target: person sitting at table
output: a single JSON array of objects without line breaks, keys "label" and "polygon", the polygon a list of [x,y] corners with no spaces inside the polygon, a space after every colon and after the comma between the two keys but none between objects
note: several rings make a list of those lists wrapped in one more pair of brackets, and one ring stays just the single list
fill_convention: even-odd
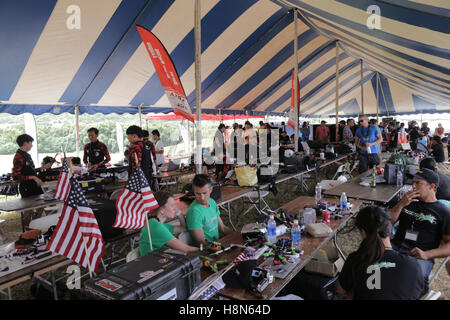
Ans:
[{"label": "person sitting at table", "polygon": [[[53,163],[48,163],[39,168],[35,168],[34,163],[29,152],[32,148],[34,139],[28,134],[22,134],[17,137],[16,141],[19,147],[13,159],[13,164],[12,175],[13,179],[19,182],[19,192],[22,198],[24,198],[35,195],[44,194],[43,190],[41,187],[44,183],[37,175],[41,170],[50,168]],[[25,211],[23,215],[23,226],[27,227],[32,219],[39,218],[44,210],[44,208],[40,208],[40,209]]]},{"label": "person sitting at table", "polygon": [[360,127],[356,131],[355,138],[354,136],[356,146],[360,151],[359,162],[359,173],[363,173],[375,165],[380,165],[380,159],[378,153],[378,144],[382,143],[382,137],[380,131],[377,126],[369,126],[368,117],[365,115],[359,115],[359,123]]},{"label": "person sitting at table", "polygon": [[[145,255],[152,251],[150,245],[148,228],[147,223],[149,226],[153,251],[164,246],[187,253],[199,251],[197,247],[189,246],[178,239],[173,235],[177,235],[185,230],[185,218],[181,211],[178,207],[175,200],[169,192],[159,190],[153,194],[159,206],[156,210],[152,211],[146,225],[140,230],[139,251],[140,256]],[[176,216],[180,222],[180,226],[175,226],[166,223],[166,222],[175,218]]]},{"label": "person sitting at table", "polygon": [[419,163],[420,170],[425,169],[423,168],[429,169],[437,173],[439,177],[439,184],[437,188],[436,195],[436,197],[439,201],[440,199],[449,200],[450,202],[450,179],[445,175],[439,172],[438,171],[438,167],[436,162],[433,158],[429,157],[421,160],[420,165]]},{"label": "person sitting at table", "polygon": [[439,178],[438,174],[429,169],[424,168],[413,175],[407,175],[413,178],[413,189],[405,194],[399,202],[392,208],[387,211],[390,213],[392,223],[400,222],[392,242],[393,249],[400,252],[404,252],[417,259],[421,267],[427,288],[428,290],[428,278],[434,266],[434,259],[444,257],[450,256],[450,209],[441,202],[436,199],[436,188],[439,184]]},{"label": "person sitting at table", "polygon": [[347,299],[362,300],[418,300],[427,292],[422,274],[421,268],[415,259],[405,254],[400,253],[392,249],[390,238],[392,227],[390,216],[383,208],[376,206],[367,206],[359,211],[356,217],[355,226],[360,232],[362,239],[358,250],[349,255],[339,276],[337,290],[340,294],[345,294]]},{"label": "person sitting at table", "polygon": [[444,148],[440,137],[438,136],[433,136],[431,142],[431,148],[428,150],[432,153],[431,154],[438,163],[443,162],[445,161],[445,157]]},{"label": "person sitting at table", "polygon": [[84,167],[81,166],[81,159],[78,157],[72,157],[71,160],[73,173],[75,177],[76,176],[86,174],[88,173],[88,170]]},{"label": "person sitting at table", "polygon": [[197,174],[194,178],[192,183],[195,199],[190,206],[186,214],[186,220],[187,228],[198,245],[199,244],[205,244],[215,241],[219,239],[219,231],[225,234],[229,234],[233,231],[224,224],[220,216],[220,212],[216,203],[210,196],[213,189],[210,178],[205,174]]},{"label": "person sitting at table", "polygon": [[281,146],[285,146],[291,144],[291,140],[287,134],[286,130],[281,132],[280,140],[280,144]]},{"label": "person sitting at table", "polygon": [[100,141],[98,139],[99,132],[97,128],[91,128],[87,130],[88,134],[88,137],[91,143],[85,144],[84,149],[83,162],[88,166],[89,170],[94,170],[100,167],[104,167],[107,163],[111,161],[111,158],[108,149],[106,145]]}]

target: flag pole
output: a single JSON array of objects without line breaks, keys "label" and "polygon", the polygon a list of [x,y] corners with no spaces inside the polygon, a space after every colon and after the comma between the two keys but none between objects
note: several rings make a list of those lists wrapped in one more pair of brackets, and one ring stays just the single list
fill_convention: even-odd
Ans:
[{"label": "flag pole", "polygon": [[84,245],[85,252],[86,254],[86,258],[88,265],[88,267],[90,278],[92,278],[92,274],[91,267],[90,263],[89,258],[87,247],[87,246],[84,236],[82,236],[83,241]]},{"label": "flag pole", "polygon": [[[92,269],[90,264],[88,251],[87,249],[87,245],[83,235],[82,236],[86,256],[87,264],[88,262],[88,267],[90,278],[92,278]],[[69,170],[70,168],[70,172],[73,176],[73,167],[71,162],[68,162]],[[63,145],[63,151],[65,155],[64,149],[64,147]]]},{"label": "flag pole", "polygon": [[[150,247],[151,251],[153,251],[152,241],[151,238],[151,234],[149,226],[148,214],[146,214],[146,223],[148,232]],[[135,155],[136,169],[138,165],[139,166],[138,158],[136,153],[133,155]]]}]

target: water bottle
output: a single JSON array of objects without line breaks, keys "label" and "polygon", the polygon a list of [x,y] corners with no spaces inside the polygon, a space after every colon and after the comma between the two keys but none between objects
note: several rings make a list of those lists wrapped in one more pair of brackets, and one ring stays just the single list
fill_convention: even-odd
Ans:
[{"label": "water bottle", "polygon": [[347,202],[347,197],[345,192],[342,192],[340,199],[340,206],[341,212],[345,212],[346,211],[348,207]]},{"label": "water bottle", "polygon": [[301,250],[301,229],[298,223],[298,221],[296,218],[294,221],[294,224],[291,230],[291,236],[292,250],[293,248],[296,252],[300,252]]},{"label": "water bottle", "polygon": [[321,196],[322,190],[322,189],[319,183],[318,183],[315,188],[315,199],[318,204],[322,198],[322,194]]},{"label": "water bottle", "polygon": [[267,242],[275,244],[276,242],[276,223],[272,214],[267,224]]},{"label": "water bottle", "polygon": [[401,168],[398,167],[397,173],[397,177],[396,182],[397,187],[399,187],[403,186],[403,174]]}]

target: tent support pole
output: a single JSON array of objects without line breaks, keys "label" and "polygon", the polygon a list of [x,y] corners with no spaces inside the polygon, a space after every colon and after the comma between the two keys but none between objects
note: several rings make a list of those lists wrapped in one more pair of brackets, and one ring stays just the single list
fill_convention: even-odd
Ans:
[{"label": "tent support pole", "polygon": [[143,128],[142,127],[142,107],[143,103],[142,103],[138,106],[139,122],[139,127]]},{"label": "tent support pole", "polygon": [[379,74],[377,70],[376,77],[376,82],[377,86],[376,84],[377,96],[376,95],[377,102],[377,108],[376,112],[377,122],[378,125],[379,109]]},{"label": "tent support pole", "polygon": [[336,89],[335,108],[336,121],[335,136],[335,140],[338,141],[338,129],[339,131],[338,124],[338,115],[339,95],[339,57],[338,53],[339,49],[338,46],[339,42],[337,40],[336,42]]},{"label": "tent support pole", "polygon": [[201,4],[200,0],[195,0],[194,18],[195,48],[195,76],[196,98],[196,122],[195,120],[196,127],[196,156],[195,165],[196,163],[197,174],[202,173],[202,147],[201,116],[202,113],[201,108]]},{"label": "tent support pole", "polygon": [[294,29],[294,102],[294,114],[295,118],[294,137],[294,151],[298,153],[299,126],[299,101],[297,98],[299,94],[298,79],[298,28],[297,9],[295,8],[293,9]]},{"label": "tent support pole", "polygon": [[77,105],[75,105],[75,124],[76,128],[75,132],[76,136],[76,152],[77,158],[79,155],[79,140],[80,142],[79,135],[79,106]]},{"label": "tent support pole", "polygon": [[364,112],[364,96],[363,85],[364,87],[363,78],[363,61],[361,58],[360,63],[360,74],[361,82],[360,80],[361,90],[361,102],[362,114],[366,114]]}]

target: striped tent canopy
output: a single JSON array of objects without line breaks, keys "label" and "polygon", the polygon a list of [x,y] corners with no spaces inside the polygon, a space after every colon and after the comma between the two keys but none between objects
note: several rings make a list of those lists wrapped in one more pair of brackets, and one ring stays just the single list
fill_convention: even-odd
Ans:
[{"label": "striped tent canopy", "polygon": [[[303,116],[326,116],[335,114],[336,88],[336,52],[338,59],[339,116],[355,115],[362,112],[361,87],[363,92],[365,114],[377,113],[377,99],[380,114],[390,115],[405,113],[450,111],[450,36],[450,3],[445,0],[369,0],[302,0],[201,0],[201,50],[202,112],[229,114],[247,113],[251,115],[286,114],[290,107],[291,77],[294,66],[294,18],[298,25],[298,61],[301,103],[299,112]],[[135,26],[140,25],[152,31],[162,42],[173,60],[193,112],[195,108],[194,39],[194,0],[1,0],[0,6],[0,111],[15,114],[30,112],[34,114],[72,112],[78,104],[80,113],[137,113],[139,105],[143,112],[173,112]],[[369,29],[366,23],[374,17],[366,8],[375,4],[379,10],[381,29]]]}]

